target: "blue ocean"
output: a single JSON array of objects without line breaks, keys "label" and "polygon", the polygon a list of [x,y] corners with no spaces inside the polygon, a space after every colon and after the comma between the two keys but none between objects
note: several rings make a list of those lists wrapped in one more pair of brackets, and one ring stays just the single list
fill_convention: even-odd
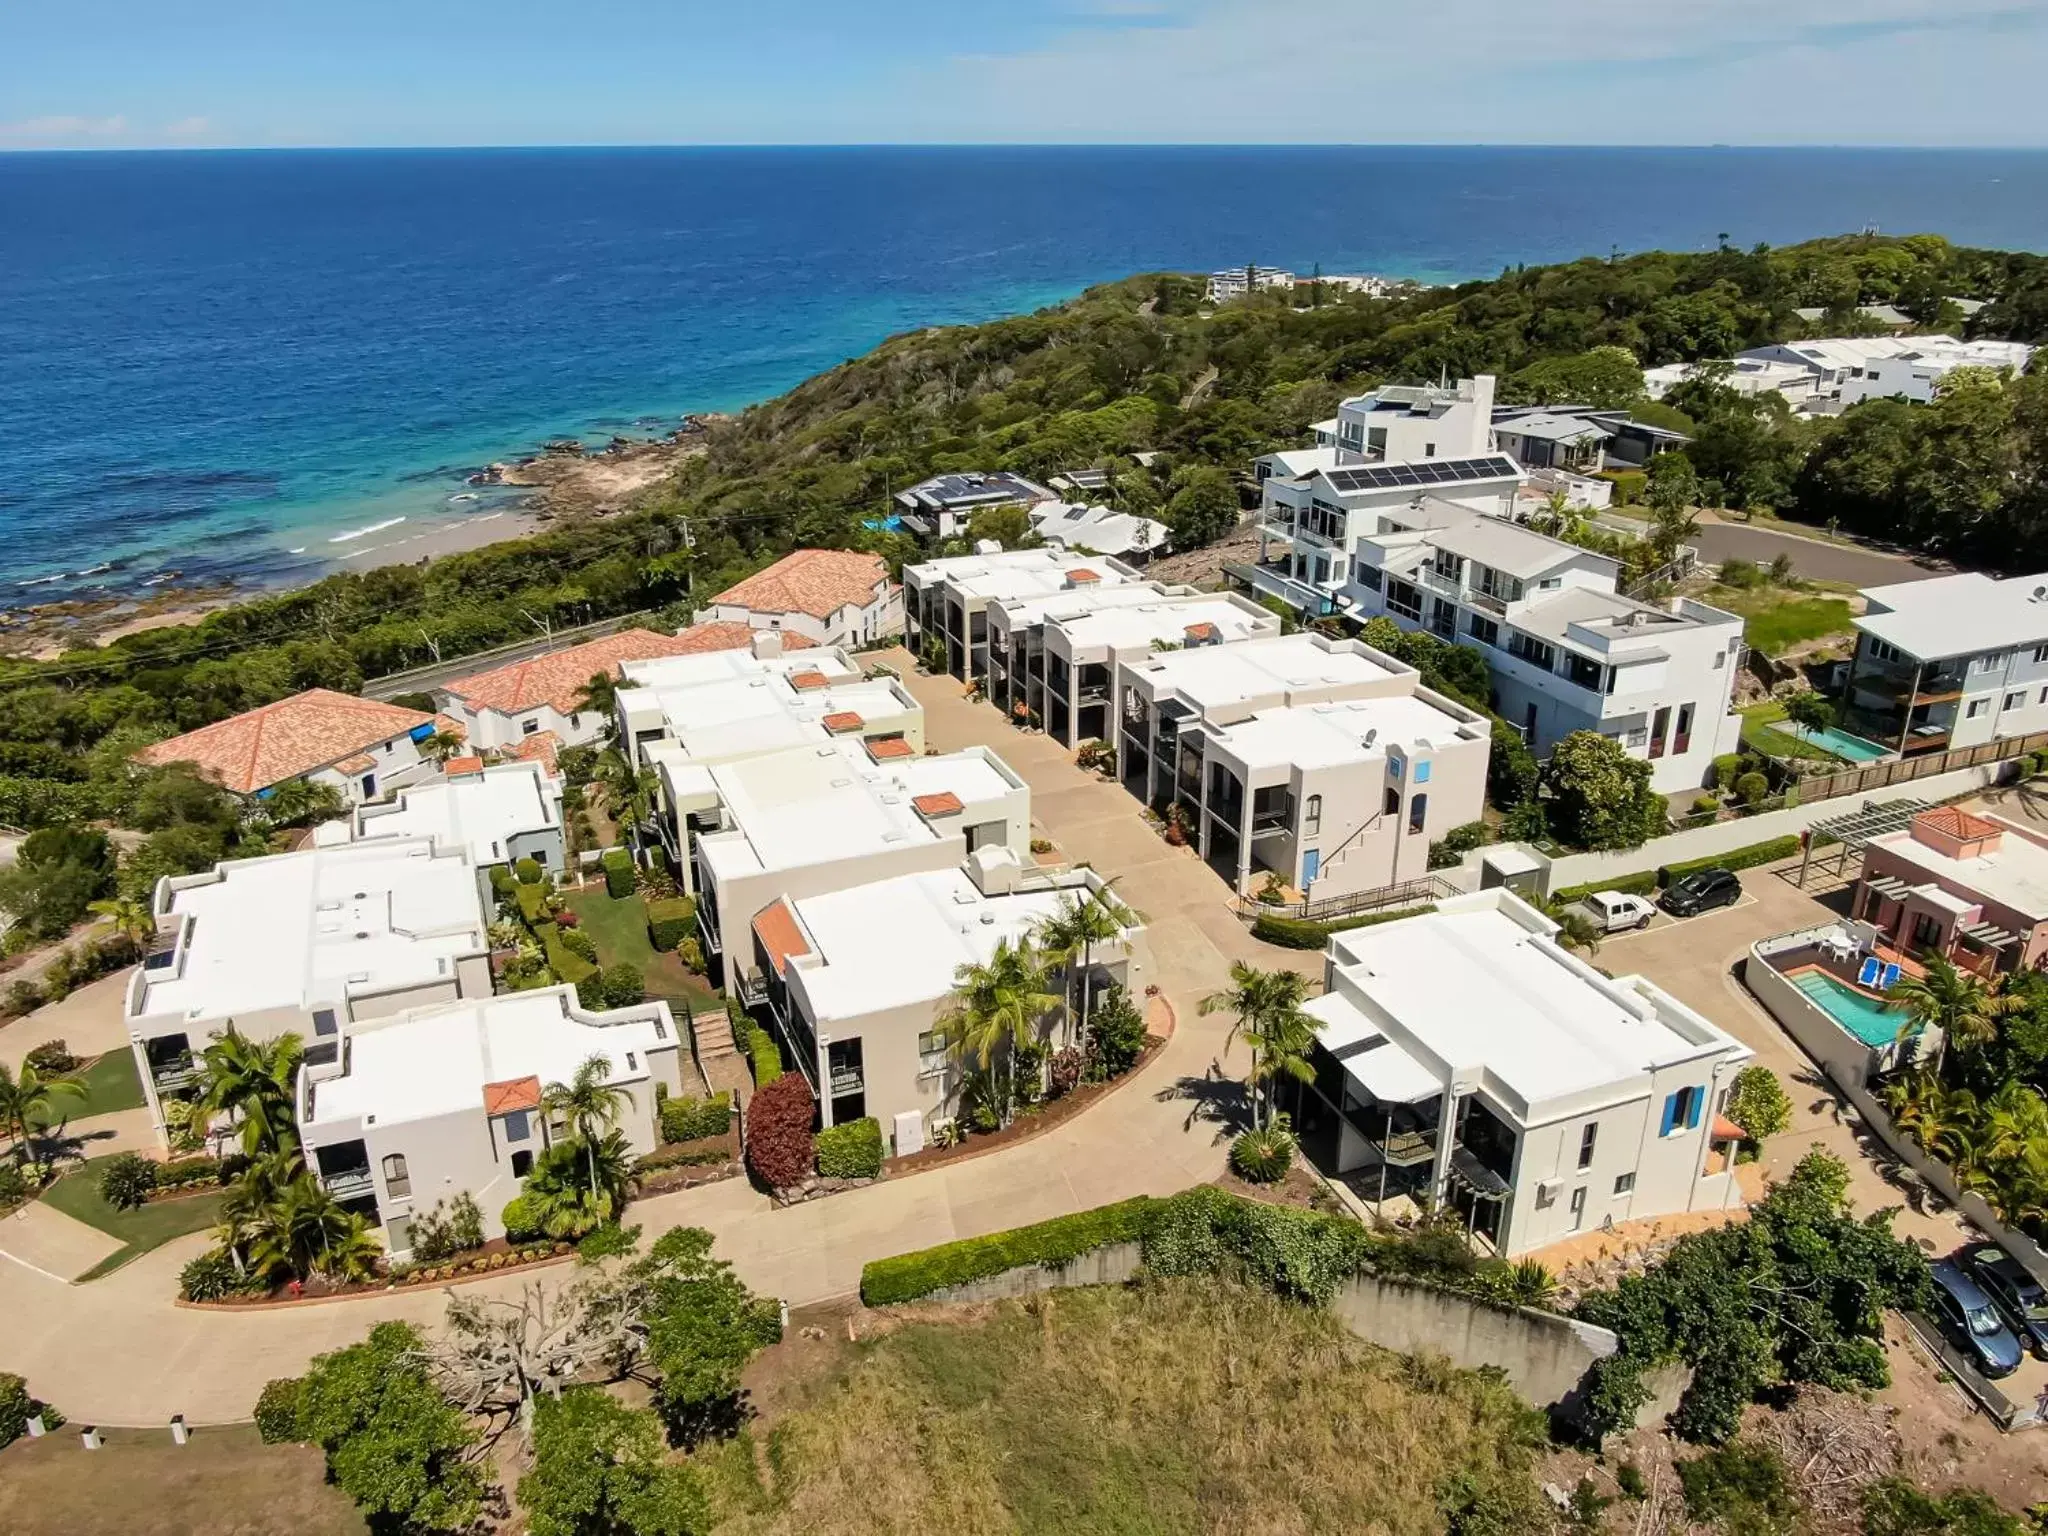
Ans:
[{"label": "blue ocean", "polygon": [[1267,263],[1448,281],[1591,253],[1787,241],[1874,225],[1887,232],[1938,231],[1965,243],[2048,250],[2048,154],[2020,152],[1398,148],[843,148],[0,154],[0,605],[138,589],[155,577],[279,584],[307,579],[390,528],[503,513],[491,496],[464,499],[466,474],[558,435],[659,434],[686,412],[732,409],[772,395],[903,330],[1027,311],[1131,271]]}]

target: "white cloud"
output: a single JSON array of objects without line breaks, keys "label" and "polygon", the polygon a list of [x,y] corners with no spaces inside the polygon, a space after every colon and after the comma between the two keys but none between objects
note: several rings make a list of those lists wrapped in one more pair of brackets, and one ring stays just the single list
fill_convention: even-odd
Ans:
[{"label": "white cloud", "polygon": [[124,116],[94,117],[75,115],[51,115],[0,124],[0,141],[36,143],[60,143],[103,140],[124,135],[128,126]]}]

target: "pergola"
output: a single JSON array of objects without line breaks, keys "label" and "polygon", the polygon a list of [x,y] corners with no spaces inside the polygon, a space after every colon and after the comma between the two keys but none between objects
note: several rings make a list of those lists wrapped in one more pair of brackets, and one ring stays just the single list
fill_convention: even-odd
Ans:
[{"label": "pergola", "polygon": [[1857,810],[1817,822],[1808,831],[1796,882],[1804,889],[1815,849],[1828,842],[1840,845],[1832,872],[1838,877],[1844,874],[1850,854],[1859,854],[1875,839],[1906,829],[1919,814],[1934,807],[1933,802],[1917,799],[1904,799],[1880,803],[1867,801]]}]

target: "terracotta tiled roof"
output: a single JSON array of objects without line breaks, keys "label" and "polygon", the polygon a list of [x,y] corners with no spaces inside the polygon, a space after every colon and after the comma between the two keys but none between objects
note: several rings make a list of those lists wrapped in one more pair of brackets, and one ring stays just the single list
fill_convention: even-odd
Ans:
[{"label": "terracotta tiled roof", "polygon": [[337,771],[348,774],[358,774],[367,772],[375,766],[375,759],[366,753],[352,756],[333,765]]},{"label": "terracotta tiled roof", "polygon": [[529,1111],[539,1108],[541,1101],[541,1085],[538,1076],[528,1076],[520,1078],[484,1084],[483,1092],[484,1109],[487,1117],[524,1110]]},{"label": "terracotta tiled roof", "polygon": [[899,737],[870,739],[867,744],[869,754],[875,761],[912,758],[916,753],[908,741]]},{"label": "terracotta tiled roof", "polygon": [[779,899],[757,913],[752,922],[753,931],[778,975],[785,973],[789,956],[809,953],[809,947],[798,926],[794,914],[785,900]]},{"label": "terracotta tiled roof", "polygon": [[1189,640],[1209,640],[1217,637],[1220,631],[1213,622],[1203,622],[1187,626],[1184,632]]},{"label": "terracotta tiled roof", "polygon": [[836,735],[859,731],[864,725],[864,720],[858,713],[850,711],[841,711],[826,714],[821,722],[828,733]]},{"label": "terracotta tiled roof", "polygon": [[485,765],[481,756],[470,755],[454,757],[447,760],[444,766],[444,772],[449,776],[481,773]]},{"label": "terracotta tiled roof", "polygon": [[[675,637],[682,649],[674,654],[689,654],[749,648],[755,634],[769,631],[758,631],[746,623],[735,621],[707,621],[687,627]],[[782,647],[785,652],[813,647],[815,642],[796,632],[779,631],[782,637]]]},{"label": "terracotta tiled roof", "polygon": [[1923,812],[1915,818],[1916,823],[1936,832],[1965,842],[1999,834],[2003,829],[1996,823],[1971,814],[1952,806],[1942,806]]},{"label": "terracotta tiled roof", "polygon": [[1099,573],[1089,568],[1076,568],[1068,572],[1068,585],[1083,585],[1101,582],[1101,577]]},{"label": "terracotta tiled roof", "polygon": [[1717,1115],[1712,1120],[1710,1141],[1739,1141],[1747,1139],[1746,1134],[1741,1127],[1724,1115]]},{"label": "terracotta tiled roof", "polygon": [[790,674],[789,681],[792,687],[799,691],[811,691],[829,686],[830,680],[821,670],[807,670]]},{"label": "terracotta tiled roof", "polygon": [[963,803],[954,792],[947,791],[914,797],[912,802],[915,809],[927,818],[960,813],[964,808]]},{"label": "terracotta tiled roof", "polygon": [[560,739],[554,731],[540,731],[524,737],[512,751],[512,755],[516,760],[539,761],[551,774],[557,771]]},{"label": "terracotta tiled roof", "polygon": [[794,552],[711,599],[711,605],[741,606],[755,612],[807,615],[825,620],[847,605],[862,606],[874,599],[876,587],[887,580],[887,566],[881,556],[846,550],[804,549]]},{"label": "terracotta tiled roof", "polygon": [[368,748],[435,722],[432,716],[390,704],[316,688],[153,745],[135,754],[136,760],[152,765],[187,761],[231,791],[248,794],[348,759]]},{"label": "terracotta tiled roof", "polygon": [[601,672],[619,677],[621,663],[720,648],[686,642],[681,636],[664,635],[642,629],[632,629],[448,683],[447,691],[471,706],[515,715],[548,704],[562,714],[574,713],[589,679]]}]

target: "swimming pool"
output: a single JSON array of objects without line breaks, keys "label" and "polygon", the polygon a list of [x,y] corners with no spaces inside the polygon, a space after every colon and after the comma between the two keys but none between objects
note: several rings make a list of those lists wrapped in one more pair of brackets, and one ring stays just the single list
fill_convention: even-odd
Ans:
[{"label": "swimming pool", "polygon": [[1903,1010],[1862,993],[1822,969],[1806,969],[1789,978],[1796,987],[1847,1031],[1865,1044],[1875,1047],[1889,1046],[1896,1040],[1906,1016]]},{"label": "swimming pool", "polygon": [[1846,761],[1859,764],[1880,760],[1890,755],[1888,749],[1879,744],[1846,732],[1832,726],[1819,730],[1785,721],[1773,725],[1773,729],[1781,730],[1807,743]]}]

